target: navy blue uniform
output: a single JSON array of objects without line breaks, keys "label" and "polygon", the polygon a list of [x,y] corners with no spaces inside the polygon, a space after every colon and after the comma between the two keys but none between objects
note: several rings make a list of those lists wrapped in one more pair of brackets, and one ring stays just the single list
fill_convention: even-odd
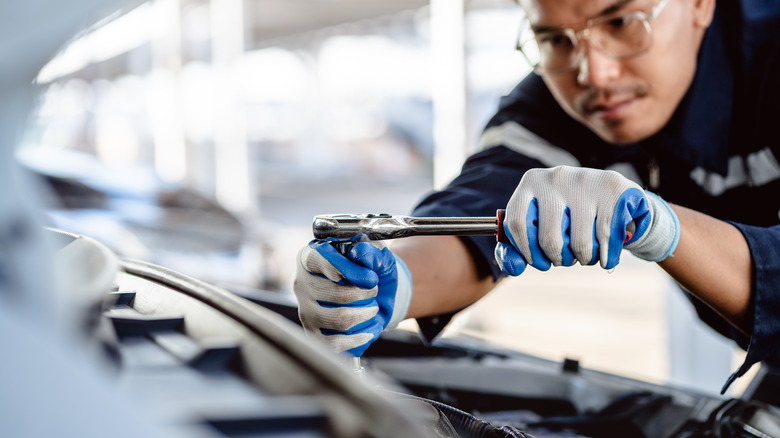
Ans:
[{"label": "navy blue uniform", "polygon": [[[418,216],[490,216],[505,206],[525,171],[531,168],[567,165],[615,170],[669,201],[735,224],[746,237],[753,259],[755,318],[752,336],[746,337],[732,328],[726,321],[697,300],[692,300],[701,318],[718,331],[732,338],[748,351],[745,363],[728,382],[741,375],[753,364],[761,360],[780,365],[780,260],[780,93],[780,4],[759,0],[745,0],[738,2],[718,2],[713,22],[705,35],[698,57],[698,68],[690,88],[668,124],[657,134],[636,144],[617,146],[605,142],[565,113],[554,99],[539,76],[531,74],[500,102],[499,110],[488,124],[480,139],[480,151],[468,158],[460,175],[444,189],[425,197],[413,212]],[[482,275],[502,276],[493,256],[494,239],[487,237],[464,238]]]}]

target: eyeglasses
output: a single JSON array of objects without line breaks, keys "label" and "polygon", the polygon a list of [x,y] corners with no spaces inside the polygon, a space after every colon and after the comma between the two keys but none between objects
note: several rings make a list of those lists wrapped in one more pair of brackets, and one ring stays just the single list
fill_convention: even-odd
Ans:
[{"label": "eyeglasses", "polygon": [[649,13],[637,11],[600,17],[586,21],[586,28],[579,31],[569,28],[533,32],[526,18],[517,41],[517,48],[525,57],[536,72],[541,74],[560,73],[576,69],[580,62],[582,54],[582,41],[587,40],[595,48],[615,59],[621,60],[640,55],[650,48],[653,38],[650,22],[658,16],[669,0],[660,0]]}]

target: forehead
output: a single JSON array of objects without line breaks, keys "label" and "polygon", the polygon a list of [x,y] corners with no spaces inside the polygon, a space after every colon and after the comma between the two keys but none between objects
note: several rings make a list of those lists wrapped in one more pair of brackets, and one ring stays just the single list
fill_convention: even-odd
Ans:
[{"label": "forehead", "polygon": [[648,3],[643,0],[518,0],[528,19],[532,25],[569,26],[574,26],[580,24],[589,19],[623,10],[624,8],[635,7]]}]

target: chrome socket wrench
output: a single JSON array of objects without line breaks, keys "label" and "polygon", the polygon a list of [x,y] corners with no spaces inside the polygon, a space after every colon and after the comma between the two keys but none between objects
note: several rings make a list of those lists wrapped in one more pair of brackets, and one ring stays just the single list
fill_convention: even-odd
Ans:
[{"label": "chrome socket wrench", "polygon": [[321,215],[315,216],[312,226],[314,237],[318,239],[325,239],[337,241],[348,241],[357,235],[365,234],[369,240],[383,240],[424,235],[428,236],[441,235],[468,236],[487,235],[496,235],[498,241],[508,242],[503,233],[503,221],[505,210],[500,209],[494,217],[415,217],[399,215],[381,214],[343,214]]}]

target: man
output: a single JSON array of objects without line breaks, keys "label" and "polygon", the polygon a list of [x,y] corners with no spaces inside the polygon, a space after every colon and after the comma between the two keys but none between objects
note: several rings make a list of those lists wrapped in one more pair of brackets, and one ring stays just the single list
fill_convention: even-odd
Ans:
[{"label": "man", "polygon": [[724,388],[758,361],[778,362],[780,351],[780,228],[777,224],[780,205],[780,147],[774,122],[780,114],[780,63],[780,7],[757,0],[722,2],[715,6],[715,0],[519,0],[528,20],[518,45],[536,70],[507,96],[482,135],[480,151],[468,159],[458,177],[448,187],[425,198],[413,212],[419,216],[491,216],[499,207],[508,209],[504,227],[512,243],[497,245],[488,238],[420,237],[395,240],[391,251],[380,244],[358,243],[345,259],[326,243],[314,241],[301,250],[295,288],[304,326],[338,350],[360,355],[382,330],[407,317],[418,318],[455,312],[483,297],[504,274],[520,275],[528,264],[542,270],[577,263],[610,268],[618,263],[621,249],[658,264],[691,294],[701,318],[748,350],[746,361]]}]

